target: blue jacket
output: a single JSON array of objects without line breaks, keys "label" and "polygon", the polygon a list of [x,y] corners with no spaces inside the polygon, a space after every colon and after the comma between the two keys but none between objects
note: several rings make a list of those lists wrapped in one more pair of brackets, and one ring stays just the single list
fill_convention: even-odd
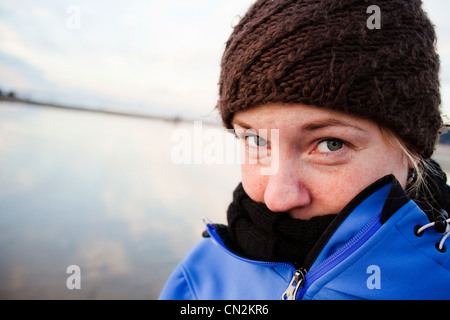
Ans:
[{"label": "blue jacket", "polygon": [[[418,228],[430,223],[425,213],[412,201],[407,198],[397,181],[392,175],[379,180],[356,197],[337,217],[334,222],[337,226],[329,235],[325,235],[325,239],[310,264],[298,270],[292,264],[249,260],[236,255],[225,246],[214,225],[206,224],[210,237],[204,239],[192,250],[171,275],[160,295],[160,299],[177,300],[277,300],[291,298],[307,300],[340,299],[450,299],[450,250],[438,249],[438,245],[445,235],[436,231],[432,225],[417,235]],[[450,238],[446,244],[450,245]]]}]

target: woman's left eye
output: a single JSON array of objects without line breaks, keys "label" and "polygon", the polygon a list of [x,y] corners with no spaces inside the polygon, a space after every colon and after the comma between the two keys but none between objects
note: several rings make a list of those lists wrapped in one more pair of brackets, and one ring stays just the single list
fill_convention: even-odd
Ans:
[{"label": "woman's left eye", "polygon": [[317,149],[321,152],[328,153],[337,151],[343,148],[345,144],[342,142],[338,140],[325,140],[321,142],[318,145]]}]

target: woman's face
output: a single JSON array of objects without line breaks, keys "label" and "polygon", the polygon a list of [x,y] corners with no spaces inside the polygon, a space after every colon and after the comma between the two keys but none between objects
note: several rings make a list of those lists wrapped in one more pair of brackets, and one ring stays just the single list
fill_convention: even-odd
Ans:
[{"label": "woman's face", "polygon": [[273,212],[288,212],[292,218],[308,220],[312,217],[339,213],[357,194],[377,180],[389,174],[394,174],[404,189],[407,183],[408,163],[402,151],[389,144],[383,136],[378,125],[374,122],[327,109],[302,105],[284,105],[272,104],[237,113],[232,122],[237,135],[243,141],[245,158],[242,165],[242,182],[245,190],[252,200],[263,203]]}]

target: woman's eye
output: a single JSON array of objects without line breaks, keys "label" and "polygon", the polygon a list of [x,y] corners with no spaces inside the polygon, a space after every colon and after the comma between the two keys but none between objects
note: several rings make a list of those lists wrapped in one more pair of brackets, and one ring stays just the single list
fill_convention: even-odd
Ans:
[{"label": "woman's eye", "polygon": [[344,147],[344,143],[338,140],[324,140],[318,144],[318,150],[325,153],[334,152],[339,150],[343,148]]},{"label": "woman's eye", "polygon": [[257,148],[266,147],[268,144],[266,140],[256,135],[251,135],[246,137],[247,142],[249,146]]}]

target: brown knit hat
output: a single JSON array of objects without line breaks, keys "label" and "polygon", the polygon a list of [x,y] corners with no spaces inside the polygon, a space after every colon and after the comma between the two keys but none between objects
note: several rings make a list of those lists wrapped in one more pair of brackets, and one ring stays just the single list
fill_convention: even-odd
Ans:
[{"label": "brown knit hat", "polygon": [[[230,129],[234,113],[269,103],[303,104],[329,108],[371,119],[392,130],[414,151],[426,158],[432,155],[443,124],[440,111],[439,70],[439,58],[436,52],[436,36],[433,26],[422,8],[420,0],[391,0],[387,1],[349,0],[259,0],[253,5],[235,28],[227,43],[222,62],[218,108],[226,127]],[[370,16],[367,12],[369,5],[377,5],[381,11],[381,29],[368,29],[367,22]]]}]

